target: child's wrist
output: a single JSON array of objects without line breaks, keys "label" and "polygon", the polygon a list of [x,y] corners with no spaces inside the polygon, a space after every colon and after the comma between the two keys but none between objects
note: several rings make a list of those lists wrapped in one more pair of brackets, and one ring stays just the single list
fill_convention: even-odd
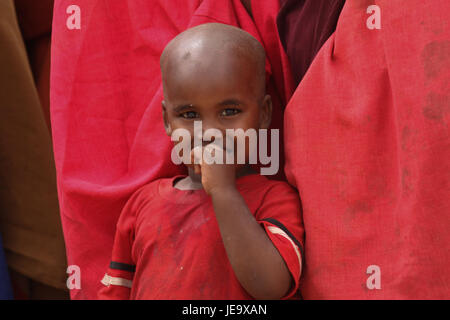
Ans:
[{"label": "child's wrist", "polygon": [[225,197],[234,197],[240,193],[237,190],[235,185],[229,185],[227,186],[218,186],[211,189],[209,193],[212,198]]}]

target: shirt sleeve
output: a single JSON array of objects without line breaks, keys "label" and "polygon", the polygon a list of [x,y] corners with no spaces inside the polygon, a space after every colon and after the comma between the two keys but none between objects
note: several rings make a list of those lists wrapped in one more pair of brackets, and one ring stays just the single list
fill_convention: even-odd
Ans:
[{"label": "shirt sleeve", "polygon": [[264,198],[262,204],[256,213],[256,219],[264,228],[268,236],[281,255],[287,266],[292,276],[294,283],[286,296],[283,299],[295,298],[299,293],[299,285],[304,257],[304,231],[301,206],[299,196],[296,190],[291,187],[286,183],[278,183],[269,189]]},{"label": "shirt sleeve", "polygon": [[135,223],[138,210],[139,212],[141,188],[129,199],[122,211],[116,226],[116,230],[110,264],[108,269],[101,282],[104,285],[98,293],[98,299],[103,300],[129,300],[135,271],[135,262],[132,256],[132,251],[135,235]]}]

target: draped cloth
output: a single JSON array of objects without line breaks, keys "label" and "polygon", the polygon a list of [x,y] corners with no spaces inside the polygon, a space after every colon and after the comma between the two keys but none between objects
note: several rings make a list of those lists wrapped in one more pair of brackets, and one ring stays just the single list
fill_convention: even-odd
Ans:
[{"label": "draped cloth", "polygon": [[335,30],[339,16],[345,2],[345,0],[280,0],[281,7],[277,17],[277,24],[281,41],[291,63],[293,78],[297,86],[301,80],[324,43],[331,35]]},{"label": "draped cloth", "polygon": [[[302,200],[306,237],[305,243],[306,263],[301,286],[303,297],[309,299],[447,299],[450,291],[450,275],[448,271],[450,234],[450,142],[449,133],[450,109],[450,2],[445,0],[418,1],[371,0],[367,1],[346,1],[335,32],[319,52],[288,105],[285,114],[286,176],[298,189]],[[366,23],[373,13],[366,13],[367,8],[375,3],[381,10],[381,29],[369,29]]]},{"label": "draped cloth", "polygon": [[62,289],[66,288],[66,263],[64,243],[60,219],[56,185],[56,174],[50,135],[47,127],[22,36],[17,19],[13,0],[0,1],[0,228],[6,260],[10,269],[28,278],[51,287]]},{"label": "draped cloth", "polygon": [[[282,127],[282,109],[293,90],[288,63],[277,34],[276,15],[279,9],[278,1],[254,2],[252,10],[257,20],[253,21],[241,2],[236,0],[219,1],[211,0],[170,1],[156,0],[115,1],[105,0],[56,0],[54,10],[51,81],[51,117],[61,213],[69,265],[79,265],[81,273],[81,289],[71,289],[72,299],[95,298],[101,280],[110,260],[115,228],[119,215],[127,199],[140,187],[158,178],[169,177],[182,173],[184,169],[173,164],[170,159],[172,141],[165,135],[161,112],[162,91],[159,64],[159,58],[166,44],[175,36],[189,27],[209,22],[218,22],[238,26],[255,36],[266,47],[267,59],[268,90],[274,100],[274,127]],[[71,14],[65,12],[70,5],[79,5],[82,29],[69,29],[66,23]]]}]

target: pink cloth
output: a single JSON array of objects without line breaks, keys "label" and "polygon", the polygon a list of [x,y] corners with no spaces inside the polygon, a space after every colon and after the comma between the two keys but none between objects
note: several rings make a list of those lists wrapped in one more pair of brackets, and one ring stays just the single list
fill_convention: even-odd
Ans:
[{"label": "pink cloth", "polygon": [[75,2],[81,8],[81,30],[69,30],[66,26],[67,15],[66,10],[74,1],[56,0],[54,12],[51,81],[51,115],[61,212],[69,265],[78,265],[81,270],[81,290],[71,290],[72,298],[79,299],[94,298],[110,259],[116,222],[123,206],[132,193],[145,184],[158,178],[169,177],[182,173],[183,169],[172,164],[170,160],[171,141],[164,133],[161,111],[162,92],[159,65],[159,58],[165,45],[174,37],[189,27],[208,22],[220,22],[241,27],[259,39],[265,45],[268,55],[267,63],[268,79],[268,90],[274,97],[275,119],[274,127],[281,127],[283,103],[288,100],[292,87],[287,61],[277,36],[275,20],[279,8],[277,0],[265,1],[254,6],[254,13],[258,18],[255,24],[239,0],[216,1],[212,0],[167,1],[159,0],[79,0]]},{"label": "pink cloth", "polygon": [[[301,286],[303,298],[310,299],[448,299],[450,291],[449,254],[450,232],[450,146],[449,133],[450,111],[450,2],[446,0],[421,1],[417,0],[401,1],[379,0],[375,1],[347,1],[334,34],[322,48],[297,89],[285,112],[286,176],[299,190],[304,210],[306,267]],[[377,4],[381,10],[381,29],[369,30],[366,25],[368,5]],[[371,275],[377,276],[370,270],[371,265],[379,266],[381,289],[370,289],[366,282]],[[374,278],[369,278],[369,284],[375,284]]]}]

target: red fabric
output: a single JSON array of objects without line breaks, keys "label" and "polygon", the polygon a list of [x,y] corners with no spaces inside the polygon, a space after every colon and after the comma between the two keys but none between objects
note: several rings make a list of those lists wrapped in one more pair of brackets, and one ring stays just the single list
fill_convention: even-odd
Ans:
[{"label": "red fabric", "polygon": [[[101,285],[99,281],[108,263],[116,223],[122,208],[132,193],[145,184],[158,178],[173,176],[182,173],[183,169],[172,164],[170,160],[171,143],[164,131],[161,113],[162,90],[160,83],[159,57],[166,44],[174,37],[188,27],[208,22],[220,22],[242,27],[260,40],[268,50],[267,71],[272,70],[270,59],[279,56],[282,51],[269,31],[276,26],[274,20],[264,20],[262,25],[255,24],[238,0],[219,1],[211,0],[170,1],[154,0],[115,1],[105,0],[79,0],[75,2],[81,8],[81,30],[69,30],[66,26],[67,15],[66,10],[74,1],[56,0],[54,10],[51,77],[51,115],[58,183],[58,190],[69,265],[78,265],[81,269],[81,290],[71,290],[72,299],[94,298]],[[281,127],[282,101],[287,101],[286,90],[277,91],[286,84],[276,84],[268,77],[269,90],[274,96],[275,127]],[[277,11],[276,0],[266,1],[264,17],[276,17]],[[282,83],[290,84],[288,76]],[[288,61],[283,55],[280,61]]]},{"label": "red fabric", "polygon": [[[381,1],[347,1],[334,34],[322,48],[288,105],[285,116],[286,172],[288,179],[298,187],[302,201],[306,234],[306,263],[301,290],[305,299],[447,299],[450,291],[449,255],[450,169],[449,111],[450,91],[450,2],[446,0],[418,1]],[[381,7],[381,30],[366,29],[367,8],[371,3]],[[372,265],[380,266],[381,289],[369,290],[367,268]]]},{"label": "red fabric", "polygon": [[[112,284],[100,290],[99,299],[131,299],[162,300],[211,299],[215,300],[232,299],[251,299],[237,279],[230,264],[223,244],[210,197],[203,190],[189,191],[181,191],[173,187],[174,178],[158,180],[142,188],[134,194],[123,210],[118,222],[111,261],[136,267],[136,273],[119,269],[113,266],[108,269],[107,275],[134,281],[131,289]],[[300,202],[297,194],[287,183],[271,181],[261,175],[251,175],[237,179],[237,187],[257,221],[261,223],[284,259],[296,284],[285,297],[290,297],[297,292],[301,271],[301,261],[292,242],[285,237],[270,231],[269,226],[276,226],[264,220],[269,218],[281,223],[302,245],[304,233],[301,220]]]},{"label": "red fabric", "polygon": [[277,96],[282,106],[285,106],[291,97],[295,89],[290,64],[287,56],[280,39],[276,20],[280,7],[279,0],[274,1],[251,1],[253,17],[255,23],[261,35],[261,41],[265,48],[267,57],[270,62],[272,79],[271,79],[273,87],[277,89],[270,93],[272,97]]}]

